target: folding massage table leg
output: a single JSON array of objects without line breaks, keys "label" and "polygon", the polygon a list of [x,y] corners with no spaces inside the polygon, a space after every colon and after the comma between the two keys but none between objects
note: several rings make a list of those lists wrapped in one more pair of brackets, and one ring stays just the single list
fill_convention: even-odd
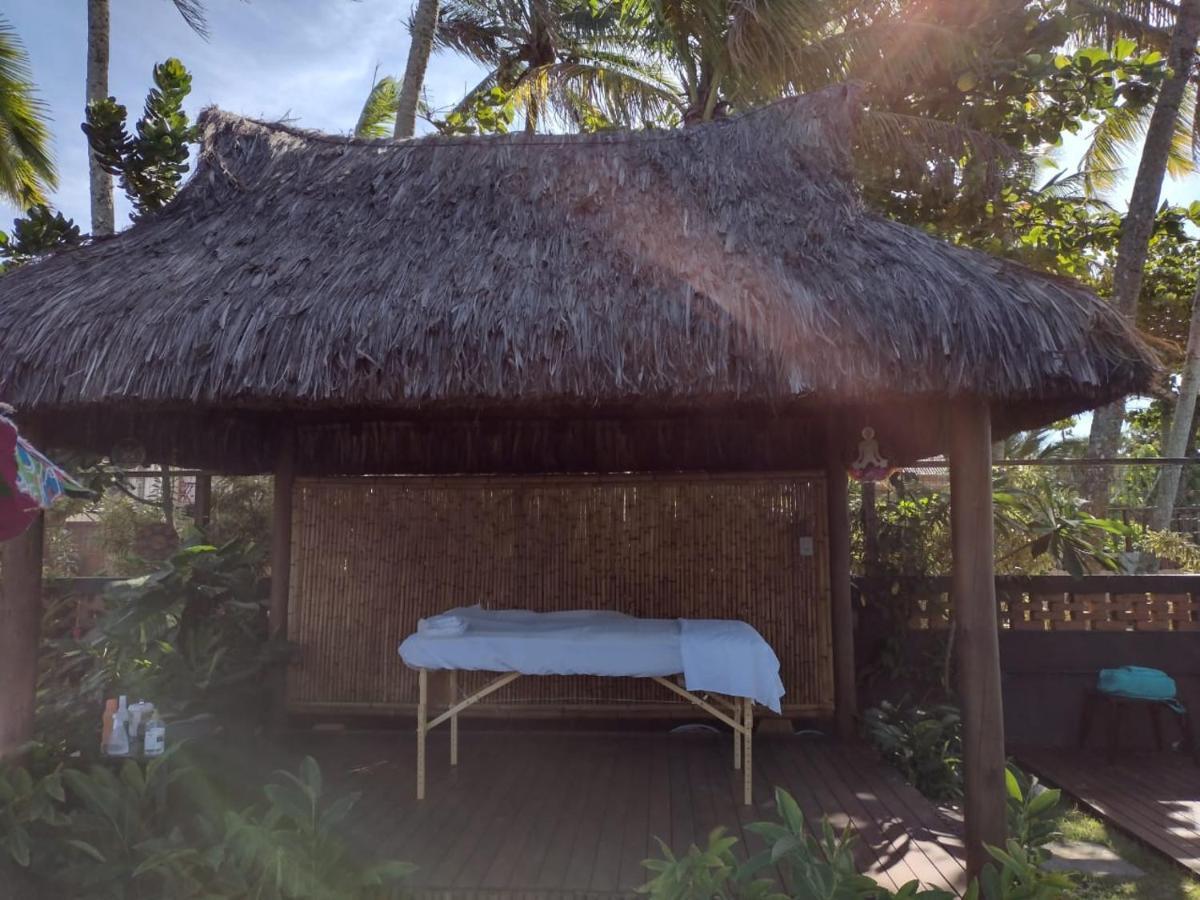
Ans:
[{"label": "folding massage table leg", "polygon": [[744,735],[738,735],[744,738],[745,745],[744,752],[743,778],[744,790],[744,804],[748,806],[752,804],[752,742],[754,726],[753,699],[749,698],[742,698],[744,709]]},{"label": "folding massage table leg", "polygon": [[418,800],[423,800],[425,796],[426,764],[426,746],[428,691],[428,671],[422,668],[418,674],[419,690],[417,717],[417,774],[416,795]]},{"label": "folding massage table leg", "polygon": [[[458,738],[459,732],[457,712],[453,712],[450,719],[450,766],[456,766],[458,762]],[[453,711],[458,701],[457,680],[457,670],[449,670],[449,705]]]}]

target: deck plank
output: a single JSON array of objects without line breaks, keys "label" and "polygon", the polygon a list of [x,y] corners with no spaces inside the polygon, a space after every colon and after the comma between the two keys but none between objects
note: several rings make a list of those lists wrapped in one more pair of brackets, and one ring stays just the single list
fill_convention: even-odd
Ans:
[{"label": "deck plank", "polygon": [[875,757],[855,746],[805,738],[760,736],[755,741],[754,806],[742,805],[742,774],[733,769],[730,735],[671,735],[661,732],[484,731],[464,730],[457,771],[446,765],[444,739],[431,741],[428,799],[416,802],[412,782],[415,743],[410,733],[322,735],[296,745],[313,753],[340,786],[363,793],[353,821],[346,824],[348,840],[418,865],[411,887],[414,897],[471,900],[548,900],[552,897],[629,898],[648,878],[641,861],[657,854],[656,836],[680,853],[705,840],[710,829],[721,825],[739,840],[738,854],[755,852],[762,843],[745,829],[751,821],[774,818],[773,787],[783,786],[796,798],[815,832],[826,815],[839,828],[851,823],[861,839],[856,853],[875,868],[872,874],[889,888],[918,875],[926,885],[953,889],[962,865],[941,841],[957,841],[952,827],[919,794],[907,794]]},{"label": "deck plank", "polygon": [[1018,760],[1045,781],[1058,787],[1123,831],[1167,855],[1193,872],[1200,874],[1200,768],[1175,754],[1156,753],[1119,756],[1117,765],[1109,765],[1103,757],[1094,753],[1025,748],[1017,751]]}]

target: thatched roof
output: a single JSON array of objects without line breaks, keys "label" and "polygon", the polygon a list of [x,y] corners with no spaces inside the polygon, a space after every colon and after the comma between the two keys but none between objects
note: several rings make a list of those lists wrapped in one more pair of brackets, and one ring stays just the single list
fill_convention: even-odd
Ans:
[{"label": "thatched roof", "polygon": [[1084,288],[945,242],[866,210],[844,172],[856,103],[851,89],[839,87],[774,104],[736,119],[665,133],[363,141],[315,134],[209,109],[201,118],[203,141],[197,172],[166,211],[108,239],[49,258],[0,279],[0,397],[32,415],[72,415],[100,438],[112,416],[156,410],[174,415],[285,412],[403,416],[705,409],[715,404],[831,404],[968,394],[990,397],[999,420],[1027,424],[1146,388],[1155,369],[1154,357],[1118,317]]}]

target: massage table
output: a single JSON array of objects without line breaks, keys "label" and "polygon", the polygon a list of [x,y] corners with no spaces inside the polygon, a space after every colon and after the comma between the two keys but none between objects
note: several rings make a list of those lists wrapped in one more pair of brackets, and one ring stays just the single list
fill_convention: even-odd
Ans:
[{"label": "massage table", "polygon": [[[429,730],[450,722],[450,765],[458,764],[458,714],[523,675],[574,675],[650,678],[733,729],[735,769],[743,770],[744,803],[751,804],[753,706],[756,701],[778,713],[784,690],[775,653],[752,626],[736,620],[644,619],[609,611],[571,611],[540,613],[523,610],[486,610],[477,606],[460,608],[421,621],[417,631],[400,643],[399,654],[408,666],[418,671],[417,750],[416,795],[422,801],[426,786],[426,741]],[[436,717],[429,718],[429,672],[447,671],[450,691],[449,707]],[[457,675],[459,671],[497,672],[499,676],[469,696],[458,698]]]}]

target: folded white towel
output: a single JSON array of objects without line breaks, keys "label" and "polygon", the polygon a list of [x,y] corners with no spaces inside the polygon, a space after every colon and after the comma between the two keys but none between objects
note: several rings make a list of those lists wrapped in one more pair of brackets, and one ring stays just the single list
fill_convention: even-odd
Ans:
[{"label": "folded white towel", "polygon": [[443,614],[419,620],[418,625],[418,633],[433,637],[444,636],[455,636],[463,634],[467,629],[467,621],[465,617],[455,615]]}]

